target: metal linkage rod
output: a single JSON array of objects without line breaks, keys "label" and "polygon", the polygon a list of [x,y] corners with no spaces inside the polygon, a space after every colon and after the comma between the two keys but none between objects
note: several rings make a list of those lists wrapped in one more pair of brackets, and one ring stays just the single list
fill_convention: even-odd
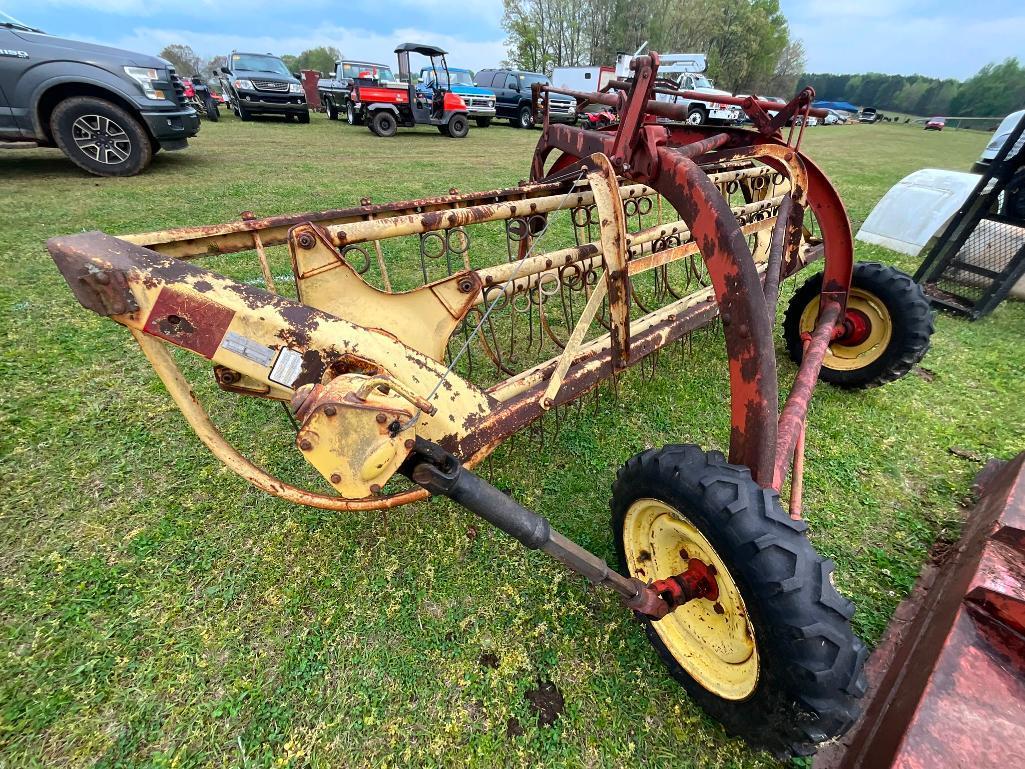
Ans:
[{"label": "metal linkage rod", "polygon": [[669,612],[668,604],[639,580],[619,574],[602,559],[573,542],[552,527],[547,519],[522,506],[506,494],[461,465],[455,457],[436,444],[417,438],[413,453],[401,470],[410,479],[433,494],[446,496],[511,536],[528,548],[541,550],[593,584],[610,589],[619,594],[628,608],[649,617],[661,618]]}]

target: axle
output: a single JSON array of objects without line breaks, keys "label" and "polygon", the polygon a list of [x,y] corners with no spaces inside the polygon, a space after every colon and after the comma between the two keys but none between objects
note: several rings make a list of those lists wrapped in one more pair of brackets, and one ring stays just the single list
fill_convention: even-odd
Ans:
[{"label": "axle", "polygon": [[457,458],[434,443],[417,438],[415,447],[400,472],[433,494],[446,496],[511,536],[530,549],[541,550],[593,584],[608,588],[619,594],[627,607],[647,618],[660,619],[687,601],[701,599],[715,600],[718,596],[714,567],[691,558],[687,571],[647,585],[637,579],[621,575],[602,559],[573,542],[552,527],[547,519],[528,509],[460,464]]}]

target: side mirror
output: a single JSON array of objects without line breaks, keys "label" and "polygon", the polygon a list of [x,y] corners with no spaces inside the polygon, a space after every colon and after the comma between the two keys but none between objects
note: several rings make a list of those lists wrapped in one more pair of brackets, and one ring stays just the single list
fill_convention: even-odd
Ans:
[{"label": "side mirror", "polygon": [[292,76],[297,79],[301,79],[301,73],[299,72],[291,72]]},{"label": "side mirror", "polygon": [[229,70],[226,66],[222,66],[219,71],[223,74],[230,74]]}]

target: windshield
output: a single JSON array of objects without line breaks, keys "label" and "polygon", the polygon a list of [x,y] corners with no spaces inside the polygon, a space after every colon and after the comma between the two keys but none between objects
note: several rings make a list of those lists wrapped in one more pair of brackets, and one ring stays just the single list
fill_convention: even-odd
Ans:
[{"label": "windshield", "polygon": [[352,78],[371,79],[381,81],[393,81],[395,79],[389,66],[367,63],[347,62],[342,64],[342,77],[347,78]]},{"label": "windshield", "polygon": [[519,77],[521,84],[525,89],[529,89],[530,86],[535,83],[540,83],[546,85],[550,85],[550,80],[545,76],[541,74],[521,74]]},{"label": "windshield", "polygon": [[0,26],[15,29],[19,29],[24,31],[37,32],[42,32],[41,30],[33,28],[20,22],[12,17],[1,11],[0,12]]},{"label": "windshield", "polygon": [[271,73],[291,77],[291,73],[279,58],[268,55],[242,54],[232,54],[232,69]]},{"label": "windshield", "polygon": [[706,88],[710,89],[714,88],[712,82],[707,78],[703,76],[699,75],[694,75],[694,87],[699,88]]},{"label": "windshield", "polygon": [[[467,71],[449,71],[451,85],[474,86],[472,75]],[[429,84],[435,80],[435,70],[426,67],[421,70],[420,77],[420,83]],[[439,66],[437,69],[437,78],[443,86],[445,82],[445,73],[443,68]]]}]

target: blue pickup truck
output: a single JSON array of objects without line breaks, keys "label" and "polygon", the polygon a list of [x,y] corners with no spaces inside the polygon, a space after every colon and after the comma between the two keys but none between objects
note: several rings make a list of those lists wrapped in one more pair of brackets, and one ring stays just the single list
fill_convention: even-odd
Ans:
[{"label": "blue pickup truck", "polygon": [[[469,69],[449,68],[450,85],[448,89],[462,98],[466,105],[468,117],[475,120],[477,126],[483,128],[489,126],[496,113],[495,95],[491,90],[475,86],[473,82],[473,74]],[[418,90],[429,96],[433,95],[437,79],[442,79],[441,86],[445,87],[445,73],[441,70],[436,71],[430,67],[423,67],[420,72],[417,86]]]}]

